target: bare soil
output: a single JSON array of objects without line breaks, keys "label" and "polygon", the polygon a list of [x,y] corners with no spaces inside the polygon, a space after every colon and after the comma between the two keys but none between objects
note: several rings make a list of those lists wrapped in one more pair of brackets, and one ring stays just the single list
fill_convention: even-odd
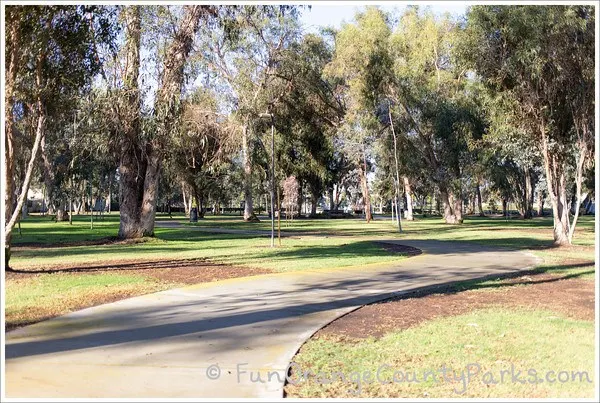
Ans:
[{"label": "bare soil", "polygon": [[387,251],[391,252],[400,253],[405,255],[409,257],[419,255],[423,252],[419,249],[414,247],[402,245],[383,242],[373,242]]},{"label": "bare soil", "polygon": [[115,236],[105,237],[97,239],[89,240],[67,241],[63,242],[51,243],[31,242],[15,243],[15,245],[11,247],[14,251],[24,250],[53,248],[70,247],[87,246],[110,245],[125,245],[143,243],[155,240],[155,238],[150,237],[130,239],[122,239]]},{"label": "bare soil", "polygon": [[29,276],[59,273],[92,273],[96,274],[109,273],[140,275],[162,281],[172,283],[193,284],[240,277],[271,273],[272,271],[267,269],[226,265],[208,262],[202,259],[189,259],[185,260],[131,260],[113,261],[96,264],[86,264],[85,266],[65,265],[34,267],[26,269],[14,269],[6,272],[6,280],[24,278]]}]

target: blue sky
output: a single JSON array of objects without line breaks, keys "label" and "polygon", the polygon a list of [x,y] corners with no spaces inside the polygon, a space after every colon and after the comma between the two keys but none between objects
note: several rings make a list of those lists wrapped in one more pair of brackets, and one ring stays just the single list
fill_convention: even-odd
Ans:
[{"label": "blue sky", "polygon": [[[308,32],[312,32],[317,31],[319,27],[332,26],[336,28],[340,28],[342,21],[351,22],[356,12],[364,8],[364,4],[359,4],[355,5],[313,5],[310,10],[305,10],[300,19]],[[467,5],[463,2],[443,1],[444,2],[419,3],[422,7],[429,6],[437,14],[441,14],[448,12],[457,16],[465,13]],[[379,6],[385,11],[392,12],[395,10],[401,10],[406,7],[406,3],[387,2]]]}]

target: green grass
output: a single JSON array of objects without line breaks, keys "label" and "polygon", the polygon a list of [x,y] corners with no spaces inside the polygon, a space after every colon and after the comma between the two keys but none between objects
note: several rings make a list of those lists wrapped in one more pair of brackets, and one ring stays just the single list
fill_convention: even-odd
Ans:
[{"label": "green grass", "polygon": [[30,323],[69,312],[75,309],[93,305],[98,301],[103,302],[109,299],[120,299],[127,296],[157,291],[166,288],[153,279],[138,275],[131,275],[108,273],[94,274],[55,273],[51,274],[37,275],[6,281],[6,301],[5,319],[8,327],[14,327],[18,325]]},{"label": "green grass", "polygon": [[[593,397],[594,384],[586,382],[545,382],[530,385],[529,380],[537,379],[528,375],[528,370],[534,369],[542,380],[548,371],[586,371],[594,381],[594,323],[562,317],[552,312],[538,310],[494,308],[476,311],[463,315],[438,319],[404,331],[389,333],[380,339],[370,339],[348,343],[322,338],[308,340],[295,360],[302,372],[323,373],[326,378],[319,380],[316,376],[305,380],[295,376],[294,397],[468,397]],[[438,371],[444,367],[455,372],[458,376],[471,370],[473,376],[470,382],[454,381],[443,381]],[[379,380],[392,381],[394,369],[415,375],[420,382],[393,382],[385,385],[379,382],[376,376],[381,367]],[[513,382],[511,375],[505,376],[504,382],[500,382],[502,369],[510,371],[513,364],[516,372],[521,370],[526,383]],[[337,372],[347,375],[349,381],[324,384],[323,380]],[[365,383],[364,372],[372,373],[373,383]],[[498,384],[486,385],[491,379],[487,372],[493,375]],[[432,369],[437,375],[425,378],[425,374]],[[353,374],[364,374],[358,378],[351,378]]]},{"label": "green grass", "polygon": [[53,266],[63,264],[82,265],[88,262],[146,259],[179,259],[206,258],[215,262],[285,271],[331,268],[391,261],[403,258],[399,255],[388,251],[372,242],[339,238],[304,237],[297,239],[283,239],[283,247],[271,248],[267,238],[247,238],[239,235],[223,234],[209,234],[198,232],[185,232],[181,230],[159,229],[157,233],[158,238],[152,241],[131,245],[111,245],[77,246],[56,248],[28,249],[14,252],[10,263],[16,268],[22,268],[49,265]]},{"label": "green grass", "polygon": [[113,237],[117,235],[119,226],[119,217],[118,213],[113,213],[109,215],[104,215],[102,219],[94,218],[93,229],[90,228],[90,216],[81,215],[79,216],[74,216],[73,225],[68,222],[55,222],[48,216],[30,215],[21,222],[21,234],[19,234],[18,228],[13,229],[12,244],[15,246],[31,244],[40,244],[44,245],[96,240],[109,237]]},{"label": "green grass", "polygon": [[[377,220],[369,224],[357,219],[333,220],[297,220],[281,226],[284,231],[294,232],[302,237],[283,238],[281,247],[270,249],[268,238],[256,235],[234,234],[213,234],[195,230],[191,227],[175,228],[156,228],[156,237],[148,242],[136,244],[114,244],[58,247],[63,242],[89,241],[116,235],[118,231],[118,216],[114,214],[97,221],[93,231],[89,227],[89,217],[84,216],[76,217],[73,224],[52,222],[46,217],[32,216],[22,222],[22,236],[14,235],[14,246],[38,243],[56,247],[23,249],[14,251],[11,262],[15,268],[62,264],[79,265],[89,262],[146,259],[176,259],[205,258],[213,261],[238,265],[260,267],[281,271],[316,269],[327,267],[339,267],[389,261],[399,258],[368,241],[372,239],[430,239],[467,241],[522,249],[537,248],[536,254],[552,263],[554,250],[550,248],[552,241],[552,220],[548,217],[530,220],[507,220],[496,218],[469,218],[460,226],[444,225],[439,217],[421,218],[412,222],[404,221],[404,233],[398,234],[390,220]],[[207,228],[211,227],[245,229],[268,229],[268,222],[254,223],[245,223],[236,216],[209,216],[196,225]],[[576,244],[591,247],[594,243],[594,217],[581,217],[576,234]],[[569,251],[561,250],[560,257],[571,254],[573,258],[593,259],[593,247]],[[169,218],[165,216],[158,216],[162,220]]]},{"label": "green grass", "polygon": [[[470,216],[466,218],[463,225],[445,225],[440,217],[425,217],[417,216],[416,221],[402,221],[404,233],[398,235],[396,226],[389,219],[379,218],[368,224],[362,219],[306,219],[281,222],[281,230],[285,232],[298,233],[307,232],[340,236],[360,237],[369,236],[380,237],[378,236],[419,239],[460,240],[503,246],[524,247],[533,247],[546,246],[552,242],[552,217],[546,217],[523,220],[516,218],[507,220],[501,217],[482,217]],[[180,222],[203,228],[219,228],[261,230],[270,230],[270,221],[264,220],[258,223],[246,223],[236,216],[209,216],[195,224],[187,223],[183,218],[179,217]],[[594,244],[594,216],[581,216],[576,229],[574,244],[579,245],[585,245],[589,246]]]}]

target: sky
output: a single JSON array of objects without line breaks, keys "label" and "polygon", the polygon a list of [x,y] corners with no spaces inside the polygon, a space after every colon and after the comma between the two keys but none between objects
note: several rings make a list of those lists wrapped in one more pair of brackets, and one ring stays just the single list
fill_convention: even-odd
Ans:
[{"label": "sky", "polygon": [[[302,12],[301,20],[307,32],[316,32],[321,27],[333,26],[335,28],[339,28],[343,22],[351,22],[357,10],[365,9],[365,4],[358,4],[356,5],[313,5],[310,10],[306,10]],[[445,1],[441,2],[419,3],[422,7],[430,6],[434,13],[442,15],[447,12],[453,15],[457,16],[465,13],[467,6],[464,2]],[[406,3],[400,2],[386,2],[379,5],[384,10],[390,12],[396,10],[401,10],[406,7]],[[373,4],[378,5],[375,1]]]}]

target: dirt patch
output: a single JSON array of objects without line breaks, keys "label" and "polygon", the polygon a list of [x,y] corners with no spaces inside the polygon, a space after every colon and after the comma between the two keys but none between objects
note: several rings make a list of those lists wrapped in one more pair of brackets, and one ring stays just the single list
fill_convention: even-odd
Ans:
[{"label": "dirt patch", "polygon": [[89,264],[85,266],[69,266],[35,267],[27,269],[17,269],[5,272],[5,280],[18,280],[27,277],[58,273],[100,274],[107,273],[140,275],[164,282],[186,284],[193,284],[240,277],[271,273],[273,271],[268,269],[226,265],[208,262],[201,259],[190,259],[186,260],[161,260],[113,261],[100,264]]},{"label": "dirt patch", "polygon": [[147,276],[163,282],[173,282],[183,284],[193,284],[216,281],[225,279],[258,275],[272,273],[272,270],[248,267],[232,266],[217,264],[210,264],[205,262],[201,264],[190,262],[185,262],[173,267],[166,267],[147,269],[136,269],[131,273]]},{"label": "dirt patch", "polygon": [[113,235],[112,237],[107,237],[91,240],[70,241],[51,243],[29,242],[14,244],[11,248],[15,251],[23,250],[55,248],[70,247],[87,246],[110,245],[128,245],[156,241],[156,238],[149,237],[130,239],[122,239]]},{"label": "dirt patch", "polygon": [[187,284],[193,284],[196,279],[210,279],[214,280],[251,275],[270,273],[270,270],[257,268],[234,266],[209,262],[203,259],[183,259],[157,260],[139,259],[137,260],[121,260],[107,261],[96,264],[88,264],[84,266],[73,264],[63,264],[30,266],[26,269],[12,269],[6,272],[7,276],[13,276],[39,274],[66,273],[121,272],[125,271],[129,274],[142,274],[146,276],[156,276],[159,280],[171,277],[180,279]]},{"label": "dirt patch", "polygon": [[383,247],[386,251],[404,254],[408,256],[416,256],[422,254],[422,250],[414,247],[397,244],[388,243],[384,242],[373,242],[378,246]]},{"label": "dirt patch", "polygon": [[[545,309],[561,313],[573,318],[593,321],[595,317],[594,311],[595,303],[594,281],[553,274],[526,274],[515,278],[504,280],[498,284],[484,284],[479,288],[460,292],[451,288],[433,294],[429,291],[422,291],[365,306],[333,322],[318,332],[315,337],[331,337],[351,340],[372,337],[378,338],[388,332],[406,329],[436,318],[464,314],[474,310],[496,306],[513,307],[523,307],[535,309]],[[585,261],[593,268],[594,262]]]}]

